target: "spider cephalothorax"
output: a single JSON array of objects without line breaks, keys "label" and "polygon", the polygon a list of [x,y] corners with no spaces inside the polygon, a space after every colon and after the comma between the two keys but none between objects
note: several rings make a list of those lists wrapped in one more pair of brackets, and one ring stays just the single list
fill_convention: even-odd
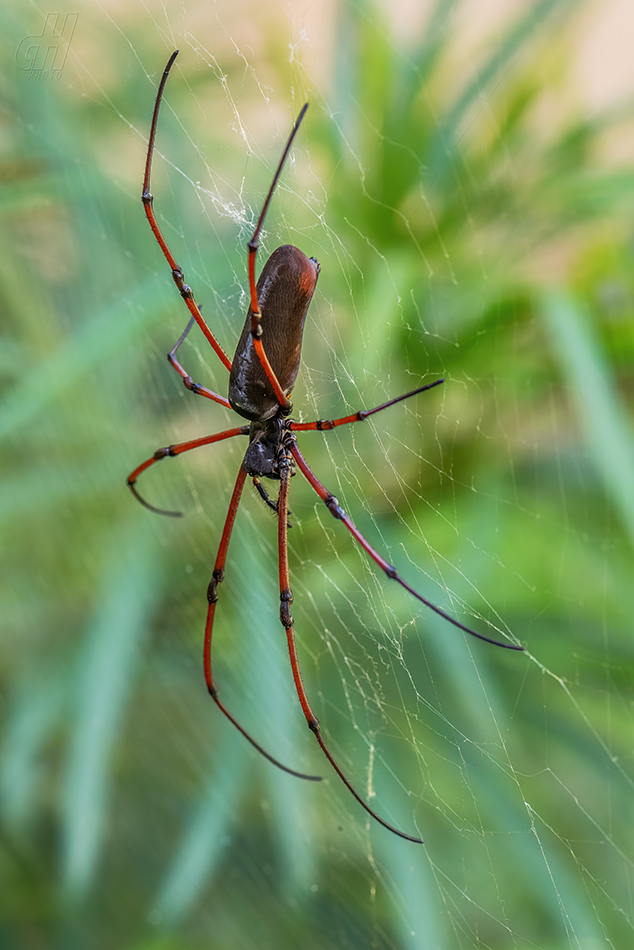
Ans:
[{"label": "spider cephalothorax", "polygon": [[[280,480],[280,465],[282,460],[290,456],[289,448],[296,440],[290,428],[291,420],[279,413],[270,419],[262,421],[254,420],[249,427],[249,444],[244,456],[242,464],[247,474],[252,477],[264,477]],[[290,473],[294,474],[294,465]]]}]

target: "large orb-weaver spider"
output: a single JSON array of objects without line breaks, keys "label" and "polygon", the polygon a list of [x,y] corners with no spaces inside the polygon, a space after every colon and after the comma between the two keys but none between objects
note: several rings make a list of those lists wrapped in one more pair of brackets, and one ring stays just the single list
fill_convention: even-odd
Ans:
[{"label": "large orb-weaver spider", "polygon": [[[131,473],[127,482],[135,497],[151,511],[170,516],[180,516],[180,512],[166,511],[150,505],[137,493],[136,482],[141,473],[159,460],[240,435],[249,435],[249,444],[237,475],[207,595],[208,605],[204,644],[204,669],[208,691],[221,711],[258,751],[280,769],[303,779],[320,781],[320,777],[298,773],[276,760],[241,726],[220,700],[211,667],[211,638],[219,587],[223,580],[229,543],[246,477],[250,476],[263,501],[277,513],[278,525],[280,619],[286,633],[293,678],[303,713],[325,756],[355,799],[374,819],[396,835],[420,844],[423,840],[398,830],[377,814],[357,792],[327,748],[303,685],[296,649],[290,606],[293,600],[289,576],[287,532],[289,482],[297,467],[336,519],[340,520],[381,570],[429,608],[465,632],[500,647],[522,650],[517,644],[499,642],[469,628],[415,591],[360,533],[334,496],[324,487],[307,464],[297,444],[295,432],[313,430],[325,431],[361,420],[444,382],[441,378],[376,407],[333,420],[297,423],[289,418],[292,406],[289,398],[299,370],[304,323],[320,270],[318,261],[290,244],[277,248],[266,261],[256,285],[255,263],[260,233],[273,193],[308,104],[304,105],[291,131],[248,247],[250,305],[233,360],[229,360],[203,318],[187,283],[163,236],[154,213],[150,179],[159,110],[168,77],[178,51],[170,57],[160,82],[154,107],[144,174],[142,201],[151,229],[172,270],[172,277],[191,314],[189,324],[168,355],[168,361],[184,381],[186,388],[238,413],[250,422],[246,425],[160,449]],[[230,374],[228,400],[192,380],[175,356],[195,321]],[[280,482],[278,501],[272,501],[260,480],[263,476]]]}]

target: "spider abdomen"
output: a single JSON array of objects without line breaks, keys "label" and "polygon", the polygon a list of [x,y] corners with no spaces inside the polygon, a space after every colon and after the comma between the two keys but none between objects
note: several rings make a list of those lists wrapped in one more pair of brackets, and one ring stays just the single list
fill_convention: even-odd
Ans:
[{"label": "spider abdomen", "polygon": [[[291,245],[283,245],[275,250],[265,263],[257,284],[257,295],[261,314],[262,342],[267,357],[284,393],[289,394],[294,386],[299,370],[303,332],[306,314],[316,286],[320,266],[316,258],[309,258],[299,249]],[[273,416],[281,407],[255,350],[251,333],[252,311],[249,307],[243,330],[236,349],[231,368],[228,398],[233,409],[243,417],[253,420],[265,420]]]}]

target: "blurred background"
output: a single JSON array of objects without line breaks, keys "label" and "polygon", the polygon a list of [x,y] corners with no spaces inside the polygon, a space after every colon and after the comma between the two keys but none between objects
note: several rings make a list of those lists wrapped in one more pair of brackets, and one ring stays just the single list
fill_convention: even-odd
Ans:
[{"label": "blurred background", "polygon": [[[213,948],[550,949],[630,946],[634,928],[633,596],[634,464],[632,444],[634,244],[634,14],[628,2],[330,0],[321,4],[187,0],[63,3],[50,15],[34,4],[2,8],[0,191],[2,550],[0,669],[0,944],[7,947],[154,950]],[[245,440],[211,446],[153,467],[138,485],[150,503],[184,511],[182,520],[160,518],[137,505],[124,485],[127,474],[158,447],[238,425],[233,414],[186,391],[165,359],[188,319],[141,208],[140,191],[152,106],[163,66],[176,46],[181,50],[165,95],[152,183],[158,219],[211,327],[231,355],[246,313],[246,246],[289,129],[304,100],[311,104],[266,223],[262,259],[280,243],[296,243],[323,267],[306,328],[302,369],[293,397],[296,419],[332,418],[373,406],[442,375],[444,385],[355,426],[299,437],[305,457],[374,546],[425,596],[485,634],[525,645],[525,654],[501,650],[463,635],[377,573],[299,474],[291,484],[290,557],[298,647],[306,687],[330,747],[357,788],[381,815],[426,845],[408,844],[367,819],[320,754],[297,704],[278,612],[275,518],[248,485],[231,544],[214,637],[215,669],[222,696],[235,715],[271,752],[293,768],[324,775],[321,784],[303,783],[270,767],[220,715],[205,692],[201,657],[207,586]],[[180,353],[194,379],[225,394],[228,374],[195,330]]]}]

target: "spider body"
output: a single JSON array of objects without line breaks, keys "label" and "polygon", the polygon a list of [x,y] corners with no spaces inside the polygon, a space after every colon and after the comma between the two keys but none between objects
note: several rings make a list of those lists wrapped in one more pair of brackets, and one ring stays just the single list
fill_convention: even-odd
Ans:
[{"label": "spider body", "polygon": [[[150,227],[171,269],[172,277],[192,317],[167,359],[190,391],[234,410],[250,423],[158,450],[129,475],[127,483],[135,497],[151,511],[177,517],[181,513],[155,508],[140,496],[135,485],[140,475],[157,461],[238,436],[249,436],[249,442],[236,478],[207,595],[208,603],[203,653],[207,691],[223,714],[264,757],[281,769],[303,779],[320,780],[319,776],[305,775],[283,765],[259,744],[238,722],[221,701],[212,671],[211,652],[212,633],[220,586],[224,578],[228,548],[246,479],[250,477],[263,499],[277,514],[280,618],[286,637],[294,684],[304,717],[320,748],[349,791],[370,816],[396,835],[419,844],[423,840],[396,829],[371,808],[355,789],[329,751],[307,696],[300,670],[290,606],[292,602],[288,554],[288,499],[290,478],[298,469],[335,519],[342,523],[387,578],[398,583],[421,603],[464,632],[498,646],[521,651],[520,644],[498,641],[470,628],[417,592],[366,540],[334,496],[318,479],[301,453],[295,433],[302,431],[326,431],[359,421],[445,382],[441,378],[369,410],[361,410],[337,419],[298,423],[290,419],[290,396],[299,370],[304,324],[321,265],[292,245],[279,246],[268,259],[256,284],[255,263],[262,225],[278,179],[308,105],[303,107],[290,134],[252,236],[247,246],[250,305],[234,357],[231,362],[205,321],[161,231],[153,209],[150,178],[159,107],[176,51],[170,58],[158,88],[151,125],[142,195],[143,204]],[[178,360],[177,352],[195,321],[230,374],[228,399],[193,381]],[[279,481],[278,501],[272,501],[260,481],[261,476]]]}]

